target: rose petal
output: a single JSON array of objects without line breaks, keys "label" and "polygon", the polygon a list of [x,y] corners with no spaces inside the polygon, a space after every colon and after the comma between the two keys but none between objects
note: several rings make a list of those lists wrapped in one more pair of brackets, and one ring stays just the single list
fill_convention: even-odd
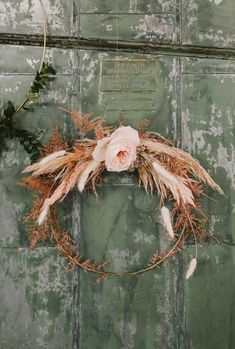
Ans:
[{"label": "rose petal", "polygon": [[121,126],[113,132],[111,136],[111,142],[115,137],[115,139],[119,138],[123,139],[127,139],[131,141],[136,146],[140,144],[140,141],[138,131],[129,126],[125,127],[126,126]]},{"label": "rose petal", "polygon": [[97,144],[92,154],[94,160],[99,161],[97,162],[103,161],[105,160],[106,146],[109,142],[110,141],[110,137],[106,137],[97,141]]},{"label": "rose petal", "polygon": [[[112,145],[110,142],[107,148],[105,158],[105,165],[108,171],[113,172],[119,172],[124,171],[130,168],[130,167],[135,160],[136,158],[136,147],[129,141],[131,140],[124,140],[123,143],[114,140]],[[125,153],[121,156],[117,155],[121,152]]]},{"label": "rose petal", "polygon": [[109,144],[109,145],[113,146],[111,145],[116,145],[116,144],[120,146],[120,147],[123,146],[131,144],[132,146],[136,148],[136,144],[129,138],[126,137],[126,135],[122,136],[124,137],[119,136],[112,139],[111,140]]}]

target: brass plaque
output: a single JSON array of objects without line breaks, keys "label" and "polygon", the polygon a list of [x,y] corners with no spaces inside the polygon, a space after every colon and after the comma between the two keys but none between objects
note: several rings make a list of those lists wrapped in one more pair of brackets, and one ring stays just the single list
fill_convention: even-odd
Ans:
[{"label": "brass plaque", "polygon": [[105,59],[100,61],[100,74],[99,85],[100,103],[104,106],[106,110],[135,111],[153,111],[156,107],[156,97],[159,67],[158,69],[156,60],[136,59],[136,60]]}]

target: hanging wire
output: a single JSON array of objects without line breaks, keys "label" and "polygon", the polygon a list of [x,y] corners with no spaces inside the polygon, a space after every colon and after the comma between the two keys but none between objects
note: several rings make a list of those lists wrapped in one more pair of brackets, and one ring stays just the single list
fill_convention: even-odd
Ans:
[{"label": "hanging wire", "polygon": [[120,89],[119,91],[120,79],[119,60],[119,29],[118,12],[119,14],[118,7],[118,0],[115,0],[116,6],[116,26],[116,56],[117,78],[117,116],[116,116],[119,121],[120,107]]},{"label": "hanging wire", "polygon": [[[46,48],[47,30],[47,24],[46,13],[44,5],[42,0],[39,0],[41,16],[42,16],[43,26],[43,48],[41,57],[39,65],[38,72],[40,73],[42,69],[44,60],[45,58]],[[15,111],[14,114],[14,115],[26,104],[28,100],[28,96],[26,96],[26,97]]]},{"label": "hanging wire", "polygon": [[39,0],[40,8],[41,13],[43,22],[43,49],[40,64],[40,65],[38,70],[39,74],[42,68],[45,57],[46,49],[47,30],[47,24],[46,13],[44,5],[42,0]]}]

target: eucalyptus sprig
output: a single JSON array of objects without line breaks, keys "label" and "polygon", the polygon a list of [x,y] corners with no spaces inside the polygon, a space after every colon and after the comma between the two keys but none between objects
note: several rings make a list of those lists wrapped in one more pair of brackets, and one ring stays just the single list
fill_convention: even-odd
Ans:
[{"label": "eucalyptus sprig", "polygon": [[20,110],[23,108],[27,110],[28,108],[25,107],[28,102],[34,102],[38,100],[40,90],[45,89],[48,85],[49,82],[53,79],[56,74],[56,73],[55,69],[49,64],[44,62],[43,61],[41,70],[36,72],[36,75],[29,89],[25,98],[18,108],[16,109],[14,114],[15,114]]},{"label": "eucalyptus sprig", "polygon": [[31,160],[34,161],[36,160],[40,152],[42,145],[37,134],[25,129],[20,128],[16,127],[15,116],[22,108],[27,111],[32,109],[26,107],[27,103],[37,101],[39,97],[40,91],[48,87],[48,83],[53,79],[56,73],[55,69],[47,63],[43,62],[42,66],[41,71],[37,71],[36,75],[30,87],[24,100],[17,109],[12,101],[8,101],[4,106],[1,114],[0,121],[0,156],[4,150],[7,150],[7,139],[17,139],[24,148],[31,156]]}]

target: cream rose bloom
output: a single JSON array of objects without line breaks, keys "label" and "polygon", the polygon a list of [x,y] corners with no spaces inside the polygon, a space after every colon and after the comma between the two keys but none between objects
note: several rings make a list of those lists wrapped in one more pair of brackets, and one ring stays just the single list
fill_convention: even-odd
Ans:
[{"label": "cream rose bloom", "polygon": [[113,172],[119,172],[123,171],[128,170],[133,163],[136,159],[136,149],[140,142],[138,132],[129,126],[126,127],[122,126],[115,130],[110,137],[106,137],[98,140],[97,144],[93,153],[93,158],[98,162],[105,161],[105,165],[107,170]]}]

